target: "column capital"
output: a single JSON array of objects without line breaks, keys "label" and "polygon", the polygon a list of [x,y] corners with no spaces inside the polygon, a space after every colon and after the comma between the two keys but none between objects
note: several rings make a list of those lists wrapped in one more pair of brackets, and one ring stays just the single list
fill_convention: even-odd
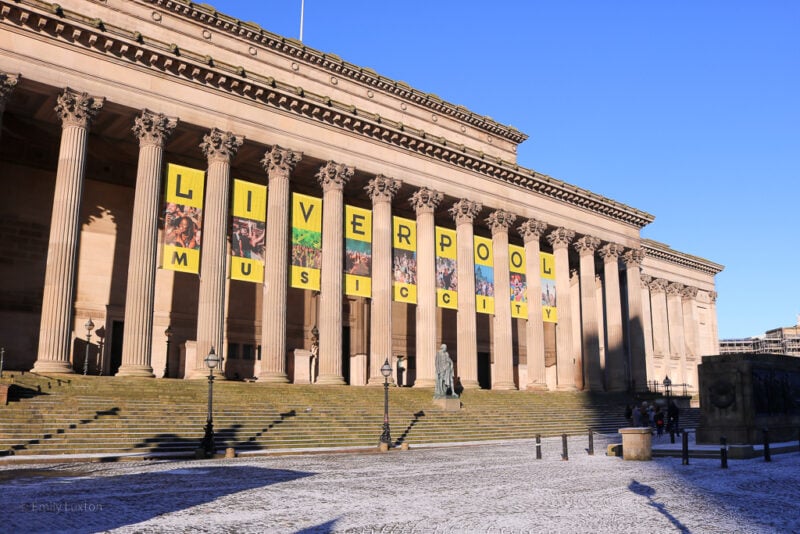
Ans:
[{"label": "column capital", "polygon": [[649,289],[650,285],[653,280],[652,276],[641,273],[640,274],[641,289]]},{"label": "column capital", "polygon": [[644,258],[644,251],[641,249],[627,249],[622,256],[624,262],[627,268],[630,268],[636,266],[640,266]]},{"label": "column capital", "polygon": [[363,189],[368,193],[374,205],[383,202],[391,202],[395,195],[402,185],[402,181],[383,175],[377,175],[367,183],[369,184]]},{"label": "column capital", "polygon": [[623,246],[613,243],[608,243],[601,247],[598,251],[599,256],[604,259],[604,263],[612,263],[617,262],[623,251]]},{"label": "column capital", "polygon": [[457,225],[464,223],[472,224],[474,220],[479,214],[483,208],[482,204],[478,202],[465,199],[461,199],[452,206],[449,211]]},{"label": "column capital", "polygon": [[574,238],[575,232],[567,229],[563,227],[559,227],[547,235],[547,239],[554,249],[561,248],[567,248]]},{"label": "column capital", "polygon": [[22,76],[18,74],[11,74],[0,72],[0,111],[4,108],[7,97],[14,89]]},{"label": "column capital", "polygon": [[502,210],[496,210],[490,214],[488,218],[485,220],[490,227],[493,235],[500,233],[508,233],[508,229],[513,225],[516,220],[517,216],[509,212]]},{"label": "column capital", "polygon": [[574,242],[573,247],[581,256],[586,255],[593,255],[597,249],[600,245],[601,241],[600,239],[592,236],[583,236]]},{"label": "column capital", "polygon": [[162,113],[157,113],[143,108],[140,115],[135,117],[132,131],[139,141],[140,147],[149,145],[154,146],[163,147],[166,140],[171,134],[179,121],[175,118],[168,117]]},{"label": "column capital", "polygon": [[547,224],[545,222],[534,219],[531,218],[522,223],[517,229],[521,237],[523,237],[524,242],[539,241],[541,237],[547,228]]},{"label": "column capital", "polygon": [[244,143],[244,136],[238,136],[230,132],[224,132],[217,128],[213,128],[210,132],[203,137],[203,142],[199,145],[209,162],[216,161],[229,162],[236,154],[239,147]]},{"label": "column capital", "polygon": [[685,287],[682,283],[673,282],[668,284],[666,290],[668,295],[676,296],[680,296],[682,292]]},{"label": "column capital", "polygon": [[719,294],[715,291],[709,291],[707,292],[711,303],[715,303],[717,299],[718,295]]},{"label": "column capital", "polygon": [[88,93],[80,93],[69,88],[65,88],[65,90],[58,96],[55,110],[61,121],[63,127],[74,126],[85,128],[89,127],[92,120],[103,106],[105,99],[101,97],[97,98],[89,96]]},{"label": "column capital", "polygon": [[288,178],[295,167],[301,160],[303,156],[302,152],[297,152],[275,145],[270,150],[266,151],[261,161],[262,167],[267,173],[269,178]]},{"label": "column capital", "polygon": [[698,288],[693,286],[685,286],[681,292],[682,299],[695,299],[698,293]]},{"label": "column capital", "polygon": [[661,293],[666,292],[666,289],[669,284],[668,280],[661,278],[658,278],[650,280],[649,287],[652,292],[657,293]]},{"label": "column capital", "polygon": [[412,207],[418,215],[425,213],[432,213],[442,200],[444,194],[427,188],[422,188],[413,193],[409,201]]},{"label": "column capital", "polygon": [[333,189],[343,190],[344,186],[354,174],[354,168],[343,164],[339,164],[333,161],[328,161],[321,167],[315,176],[324,192]]}]

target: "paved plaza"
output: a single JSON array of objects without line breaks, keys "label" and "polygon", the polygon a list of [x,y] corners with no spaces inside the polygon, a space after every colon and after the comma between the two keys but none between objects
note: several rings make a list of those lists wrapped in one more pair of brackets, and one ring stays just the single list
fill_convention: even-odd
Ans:
[{"label": "paved plaza", "polygon": [[226,459],[182,461],[165,460],[109,463],[0,464],[5,532],[113,532],[126,533],[175,532],[286,533],[363,532],[432,533],[443,532],[654,533],[779,533],[800,532],[800,453],[773,454],[771,463],[762,458],[729,461],[729,469],[721,469],[719,459],[692,459],[684,466],[679,458],[659,458],[641,463],[605,456],[605,445],[619,437],[595,435],[595,456],[587,455],[588,437],[570,437],[568,444],[569,460],[561,460],[561,438],[542,440],[542,460],[536,460],[534,441],[527,441],[374,452],[279,455]]}]

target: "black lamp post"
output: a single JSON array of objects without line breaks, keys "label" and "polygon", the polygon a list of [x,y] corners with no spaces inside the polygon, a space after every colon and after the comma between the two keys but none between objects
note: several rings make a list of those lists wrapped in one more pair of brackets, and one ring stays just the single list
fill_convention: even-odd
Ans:
[{"label": "black lamp post", "polygon": [[163,378],[168,378],[169,374],[169,363],[170,349],[171,337],[173,332],[169,324],[164,333],[166,338],[166,346],[165,363],[163,375]]},{"label": "black lamp post", "polygon": [[207,422],[204,431],[204,436],[200,446],[204,451],[207,458],[213,457],[215,450],[212,409],[213,397],[213,390],[214,370],[220,362],[220,357],[216,355],[213,345],[204,361],[209,369],[208,384],[209,384],[208,397]]},{"label": "black lamp post", "polygon": [[387,447],[391,445],[388,405],[388,389],[389,385],[388,380],[392,373],[392,368],[389,363],[387,358],[380,370],[384,378],[384,413],[383,430],[381,435],[380,442],[387,444]]},{"label": "black lamp post", "polygon": [[90,345],[91,333],[95,326],[90,317],[85,324],[86,334],[86,341],[85,356],[83,368],[83,376],[87,375],[88,371],[88,365]]},{"label": "black lamp post", "polygon": [[669,406],[671,391],[671,387],[672,383],[669,377],[665,375],[665,379],[663,380],[663,384],[665,391],[667,399],[667,403]]}]

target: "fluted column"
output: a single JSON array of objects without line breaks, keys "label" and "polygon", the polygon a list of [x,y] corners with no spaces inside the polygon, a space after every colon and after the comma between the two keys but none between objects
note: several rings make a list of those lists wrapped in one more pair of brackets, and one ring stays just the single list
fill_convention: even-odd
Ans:
[{"label": "fluted column", "polygon": [[214,128],[203,138],[203,142],[200,146],[207,158],[208,164],[203,223],[197,329],[196,357],[193,369],[187,369],[187,378],[205,378],[208,372],[204,360],[213,345],[217,355],[224,356],[225,299],[227,256],[227,222],[230,193],[230,162],[244,141],[243,137]]},{"label": "fluted column", "polygon": [[[590,236],[584,236],[574,243],[575,250],[579,253],[580,261],[580,280],[582,332],[581,343],[584,362],[577,362],[576,367],[583,363],[586,380],[588,384],[583,385],[592,391],[603,391],[603,385],[602,370],[600,366],[599,337],[597,314],[595,275],[595,253],[600,244],[600,239]],[[576,371],[576,384],[582,389],[578,375]]]},{"label": "fluted column", "polygon": [[417,280],[416,335],[416,372],[415,387],[434,387],[436,374],[435,365],[435,356],[437,351],[436,340],[436,275],[435,252],[435,231],[434,212],[444,196],[440,193],[423,187],[412,195],[410,202],[417,216]]},{"label": "fluted column", "polygon": [[648,375],[649,379],[655,380],[666,371],[668,367],[669,351],[669,329],[668,314],[666,298],[666,289],[669,282],[661,278],[653,279],[649,286],[650,291],[653,337],[654,364],[653,369],[654,375]]},{"label": "fluted column", "polygon": [[603,260],[604,268],[604,286],[606,318],[605,322],[606,336],[606,367],[607,387],[608,391],[623,391],[627,389],[626,376],[626,369],[624,353],[621,296],[619,274],[619,258],[623,250],[621,246],[613,243],[609,243],[600,248],[599,254]]},{"label": "fluted column", "polygon": [[139,152],[133,214],[131,239],[125,307],[125,326],[123,337],[122,361],[116,376],[154,377],[151,361],[154,297],[158,236],[159,205],[164,145],[167,139],[177,124],[177,120],[148,110],[143,110],[140,116],[136,117],[133,131],[139,141]]},{"label": "fluted column", "polygon": [[716,302],[718,295],[716,291],[709,291],[708,294],[710,305],[710,314],[712,326],[712,335],[711,339],[712,347],[710,354],[719,354],[720,351],[719,346],[718,319],[717,318]]},{"label": "fluted column", "polygon": [[[645,347],[646,380],[655,378],[654,338],[653,333],[653,299],[651,298],[650,285],[653,280],[651,276],[640,273],[640,285],[642,302],[643,332]],[[638,387],[644,387],[643,384]]]},{"label": "fluted column", "polygon": [[667,297],[668,321],[670,348],[669,353],[671,362],[669,367],[677,369],[678,377],[672,377],[678,379],[680,383],[686,383],[685,368],[685,356],[684,323],[681,300],[681,294],[685,286],[679,283],[670,283],[667,287],[666,291]]},{"label": "fluted column", "polygon": [[461,383],[465,389],[472,389],[479,388],[478,374],[476,321],[476,304],[474,258],[473,239],[474,235],[473,222],[482,209],[482,205],[478,202],[462,199],[453,205],[450,212],[456,224],[458,292],[457,333],[457,368]]},{"label": "fluted column", "polygon": [[73,294],[75,279],[75,269],[78,247],[79,220],[85,169],[88,132],[92,120],[102,107],[105,100],[66,89],[58,98],[55,110],[62,123],[62,133],[52,211],[42,307],[38,355],[32,371],[40,373],[71,373],[70,352]]},{"label": "fluted column", "polygon": [[386,359],[392,360],[392,201],[403,182],[382,175],[378,175],[370,181],[365,189],[371,198],[373,211],[372,246],[372,296],[370,310],[370,330],[369,373],[368,385],[382,386],[385,381],[379,370]]},{"label": "fluted column", "polygon": [[492,389],[503,390],[516,389],[514,378],[511,306],[510,308],[509,250],[508,228],[513,225],[517,216],[502,210],[495,210],[486,220],[492,232],[492,244],[494,260],[495,309],[492,332],[494,357],[494,371],[492,377]]},{"label": "fluted column", "polygon": [[698,291],[698,287],[687,286],[681,291],[683,324],[684,336],[684,356],[683,363],[685,371],[685,381],[696,388],[698,384],[697,378],[698,350],[697,342],[698,336],[698,323],[696,311],[697,304],[696,299]]},{"label": "fluted column", "polygon": [[528,383],[526,388],[530,390],[547,390],[544,341],[544,332],[541,299],[541,277],[540,240],[547,227],[546,223],[533,219],[528,219],[517,228],[524,241],[526,264],[526,280],[527,284],[528,316],[526,324],[526,336]]},{"label": "fluted column", "polygon": [[574,360],[572,336],[572,301],[570,290],[569,245],[576,234],[572,231],[562,227],[548,234],[547,239],[553,248],[556,273],[556,292],[558,321],[556,329],[557,390],[575,390]]},{"label": "fluted column", "polygon": [[286,360],[287,356],[286,339],[286,317],[289,252],[290,175],[297,164],[302,158],[302,154],[276,145],[265,153],[261,163],[268,176],[267,214],[261,336],[262,358],[260,364],[259,381],[271,383],[287,383]]},{"label": "fluted column", "polygon": [[628,311],[629,360],[630,372],[630,379],[634,390],[647,382],[647,371],[644,330],[644,322],[640,267],[643,259],[643,252],[639,249],[631,249],[625,251],[622,257],[625,265]]},{"label": "fluted column", "polygon": [[18,74],[14,75],[6,73],[0,72],[0,136],[2,133],[2,121],[8,97],[17,85],[20,78]]},{"label": "fluted column", "polygon": [[320,337],[319,344],[319,371],[318,384],[333,384],[340,385],[345,383],[342,369],[343,274],[343,189],[354,173],[354,168],[330,161],[321,167],[316,176],[323,190],[323,210],[322,261],[319,326]]}]

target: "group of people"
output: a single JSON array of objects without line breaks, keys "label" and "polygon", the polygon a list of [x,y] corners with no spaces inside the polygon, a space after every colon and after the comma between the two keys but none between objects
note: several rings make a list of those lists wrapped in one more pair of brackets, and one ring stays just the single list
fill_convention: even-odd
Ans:
[{"label": "group of people", "polygon": [[668,433],[672,431],[680,434],[679,419],[679,408],[673,399],[667,406],[666,414],[660,405],[644,402],[640,405],[626,405],[625,416],[629,424],[635,427],[651,427],[659,436],[666,432]]},{"label": "group of people", "polygon": [[165,236],[166,244],[191,249],[199,249],[201,244],[201,214],[199,209],[193,207],[185,206],[173,203],[168,203],[165,212]]}]

